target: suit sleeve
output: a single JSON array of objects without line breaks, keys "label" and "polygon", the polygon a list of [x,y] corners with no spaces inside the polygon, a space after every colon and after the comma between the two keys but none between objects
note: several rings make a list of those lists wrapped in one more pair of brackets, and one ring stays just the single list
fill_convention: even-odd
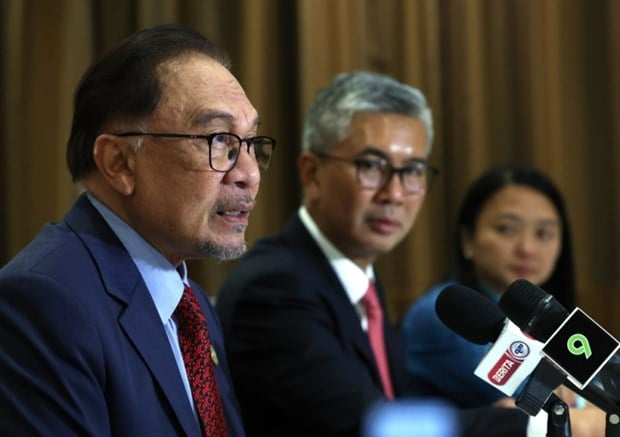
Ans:
[{"label": "suit sleeve", "polygon": [[104,380],[103,359],[95,331],[89,319],[88,309],[79,307],[66,290],[51,280],[30,276],[29,277],[6,279],[0,285],[0,435],[110,435],[107,407],[100,382]]}]

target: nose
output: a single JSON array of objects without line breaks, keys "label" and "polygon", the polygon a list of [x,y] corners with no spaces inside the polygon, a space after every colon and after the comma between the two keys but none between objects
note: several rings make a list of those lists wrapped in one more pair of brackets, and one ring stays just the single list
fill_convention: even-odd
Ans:
[{"label": "nose", "polygon": [[519,252],[526,254],[530,254],[534,252],[536,248],[536,240],[535,236],[527,232],[522,232],[519,238],[517,246]]},{"label": "nose", "polygon": [[401,178],[399,173],[393,172],[391,174],[384,184],[378,191],[376,195],[381,203],[397,203],[401,202],[406,194],[406,192],[403,186]]},{"label": "nose", "polygon": [[257,186],[260,182],[260,171],[256,159],[249,151],[244,143],[240,148],[237,160],[233,168],[226,173],[225,179],[232,183],[239,185],[239,186],[253,188]]}]

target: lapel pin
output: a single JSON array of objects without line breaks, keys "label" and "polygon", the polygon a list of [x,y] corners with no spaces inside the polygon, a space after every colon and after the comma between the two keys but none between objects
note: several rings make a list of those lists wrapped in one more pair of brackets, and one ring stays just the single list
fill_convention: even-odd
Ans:
[{"label": "lapel pin", "polygon": [[210,353],[212,361],[214,362],[216,366],[219,366],[219,362],[215,348],[214,349],[213,345],[210,345]]}]

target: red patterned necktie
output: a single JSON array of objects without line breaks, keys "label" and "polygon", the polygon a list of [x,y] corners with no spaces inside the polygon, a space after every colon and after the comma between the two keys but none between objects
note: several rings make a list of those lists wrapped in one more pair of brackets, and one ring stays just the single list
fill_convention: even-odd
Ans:
[{"label": "red patterned necktie", "polygon": [[394,399],[394,394],[390,374],[387,358],[383,329],[383,312],[378,297],[374,282],[370,281],[366,292],[361,301],[365,308],[368,324],[368,335],[370,344],[374,354],[375,360],[380,376],[384,390],[384,393],[388,399]]},{"label": "red patterned necktie", "polygon": [[215,365],[211,353],[211,345],[207,330],[206,320],[199,303],[193,291],[189,285],[185,285],[183,296],[175,311],[179,341],[187,374],[198,415],[202,423],[205,437],[215,437],[226,436],[226,427],[223,408],[217,387],[215,376]]}]

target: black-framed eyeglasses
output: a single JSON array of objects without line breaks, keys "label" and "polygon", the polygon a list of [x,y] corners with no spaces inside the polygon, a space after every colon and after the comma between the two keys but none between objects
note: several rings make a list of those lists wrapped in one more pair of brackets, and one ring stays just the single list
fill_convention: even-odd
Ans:
[{"label": "black-framed eyeglasses", "polygon": [[264,171],[268,168],[276,143],[275,139],[268,136],[257,136],[249,138],[242,138],[233,133],[225,132],[218,132],[206,135],[192,134],[145,132],[124,132],[113,134],[120,137],[143,136],[148,136],[160,138],[176,138],[198,140],[202,140],[196,142],[196,146],[208,162],[211,169],[218,172],[228,172],[236,165],[242,144],[246,143],[248,153],[254,158],[260,171]]},{"label": "black-framed eyeglasses", "polygon": [[357,181],[362,188],[373,189],[378,189],[387,185],[395,173],[399,175],[401,184],[403,188],[407,193],[414,194],[424,194],[431,183],[433,178],[440,172],[436,169],[431,167],[425,159],[418,158],[401,167],[395,167],[388,160],[378,157],[368,157],[348,158],[322,153],[313,152],[319,157],[336,160],[349,163],[355,165],[356,171]]}]

